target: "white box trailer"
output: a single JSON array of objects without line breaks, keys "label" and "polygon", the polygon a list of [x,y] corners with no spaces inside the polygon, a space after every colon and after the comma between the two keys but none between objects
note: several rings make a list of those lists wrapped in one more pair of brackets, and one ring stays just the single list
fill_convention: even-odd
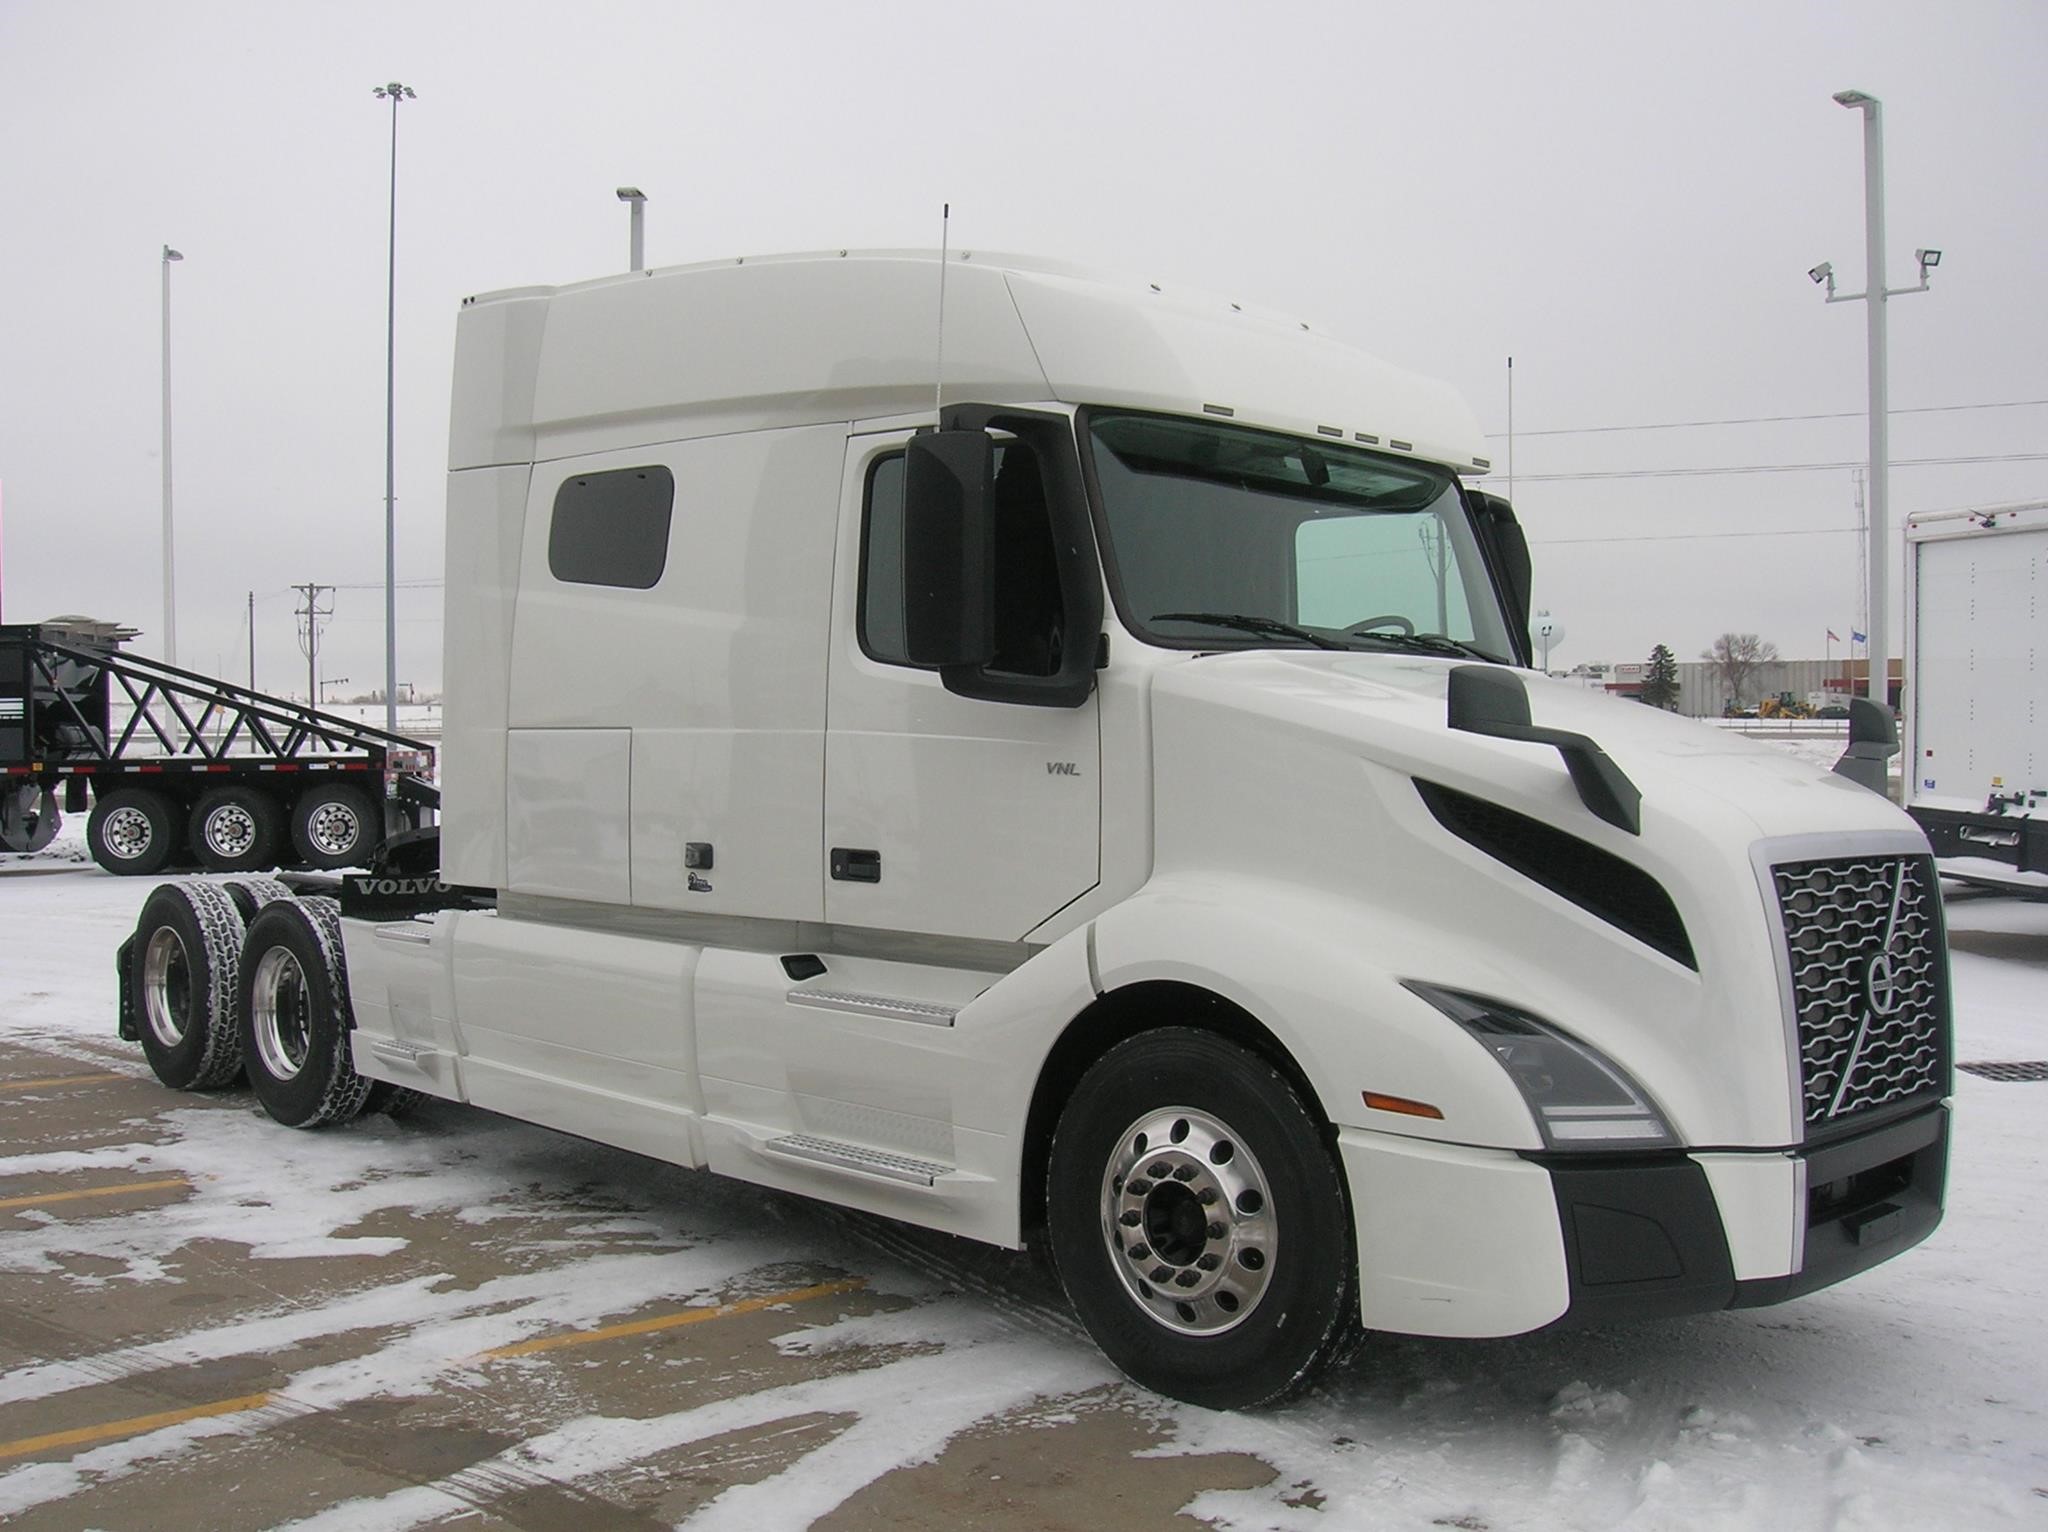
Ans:
[{"label": "white box trailer", "polygon": [[1905,807],[1930,838],[1944,874],[1971,883],[2048,896],[2048,500],[1973,509],[1913,514],[1906,524]]},{"label": "white box trailer", "polygon": [[935,401],[940,269],[931,253],[844,253],[723,262],[473,298],[459,320],[449,470],[444,828],[326,900],[175,885],[155,897],[125,955],[126,1026],[172,1084],[216,1081],[240,1065],[280,1121],[335,1123],[401,1090],[469,1102],[662,1159],[1009,1246],[1044,1241],[1091,1333],[1135,1379],[1209,1406],[1254,1404],[1294,1389],[1356,1329],[1465,1338],[1780,1301],[1838,1281],[1921,1240],[1941,1217],[1951,1075],[1945,941],[1927,841],[1891,803],[1774,750],[1531,671],[1528,548],[1510,507],[1467,480],[1488,469],[1478,425],[1454,391],[1238,303],[1011,257],[955,255],[945,287],[944,408]]}]

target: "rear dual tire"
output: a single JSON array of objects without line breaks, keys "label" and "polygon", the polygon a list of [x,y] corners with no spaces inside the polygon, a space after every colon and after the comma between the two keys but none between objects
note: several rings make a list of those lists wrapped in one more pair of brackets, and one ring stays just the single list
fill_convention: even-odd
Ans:
[{"label": "rear dual tire", "polygon": [[141,1046],[153,1071],[164,1085],[181,1090],[213,1090],[232,1083],[242,1068],[241,1039],[234,1005],[245,921],[235,903],[219,886],[195,882],[162,884],[146,900],[129,953]]},{"label": "rear dual tire", "polygon": [[250,923],[243,945],[237,1007],[241,1048],[250,1085],[270,1116],[287,1126],[307,1128],[348,1121],[364,1110],[373,1086],[354,1071],[350,1046],[349,1004],[338,909],[332,898],[315,898],[267,903]]}]

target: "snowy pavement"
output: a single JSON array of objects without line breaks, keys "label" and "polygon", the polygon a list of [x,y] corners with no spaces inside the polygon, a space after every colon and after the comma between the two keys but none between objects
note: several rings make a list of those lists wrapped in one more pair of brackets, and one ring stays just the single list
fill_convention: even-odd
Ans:
[{"label": "snowy pavement", "polygon": [[[1958,1076],[1948,1216],[1928,1243],[1844,1285],[1777,1308],[1489,1343],[1377,1338],[1306,1400],[1266,1414],[1216,1414],[1156,1399],[1113,1375],[1031,1261],[660,1165],[450,1104],[315,1134],[276,1128],[242,1095],[174,1096],[114,1034],[113,954],[150,887],[66,859],[71,840],[0,875],[0,1405],[0,1522],[27,1527],[427,1527],[1188,1526],[1175,1512],[1223,1528],[1695,1529],[2048,1527],[2047,1086]],[[1973,896],[1950,905],[1960,1060],[2048,1059],[2048,905]],[[169,1189],[37,1205],[20,1200],[77,1186]],[[584,1345],[625,1320],[644,1329]]]}]

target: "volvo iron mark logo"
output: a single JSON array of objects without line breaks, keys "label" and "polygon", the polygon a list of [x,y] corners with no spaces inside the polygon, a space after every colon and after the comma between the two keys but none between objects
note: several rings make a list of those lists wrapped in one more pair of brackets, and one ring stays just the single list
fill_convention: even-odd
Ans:
[{"label": "volvo iron mark logo", "polygon": [[1864,995],[1871,1013],[1880,1018],[1889,1018],[1899,1010],[1901,1003],[1900,986],[1891,955],[1888,951],[1880,950],[1871,957],[1865,967],[1863,978]]}]

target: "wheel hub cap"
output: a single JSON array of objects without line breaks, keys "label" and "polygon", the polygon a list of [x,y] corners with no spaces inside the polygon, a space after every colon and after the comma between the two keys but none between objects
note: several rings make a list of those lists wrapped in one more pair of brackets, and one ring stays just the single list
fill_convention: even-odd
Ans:
[{"label": "wheel hub cap", "polygon": [[1102,1230],[1114,1270],[1127,1291],[1154,1320],[1179,1334],[1219,1334],[1242,1322],[1264,1296],[1271,1279],[1278,1234],[1269,1187],[1257,1160],[1226,1123],[1203,1112],[1167,1107],[1144,1115],[1125,1132],[1105,1171],[1102,1192]]},{"label": "wheel hub cap", "polygon": [[246,854],[253,845],[256,834],[255,820],[246,809],[234,804],[217,809],[207,817],[205,832],[209,846],[222,857],[231,858]]},{"label": "wheel hub cap", "polygon": [[333,855],[352,850],[360,834],[357,817],[351,809],[339,804],[326,804],[315,810],[309,817],[307,823],[307,837],[324,854]]},{"label": "wheel hub cap", "polygon": [[121,859],[131,859],[141,855],[148,849],[153,833],[148,815],[135,807],[124,806],[113,811],[105,820],[104,839],[109,850]]}]

